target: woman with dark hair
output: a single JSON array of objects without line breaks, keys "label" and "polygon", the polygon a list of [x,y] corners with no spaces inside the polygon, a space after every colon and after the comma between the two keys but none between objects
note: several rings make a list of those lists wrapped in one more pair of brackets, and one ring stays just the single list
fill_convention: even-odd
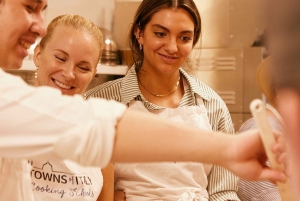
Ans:
[{"label": "woman with dark hair", "polygon": [[[235,133],[229,112],[225,104],[216,92],[200,81],[186,73],[182,68],[186,61],[188,65],[191,52],[199,40],[201,33],[201,17],[193,0],[144,0],[138,8],[128,37],[134,62],[125,77],[109,82],[90,90],[85,94],[87,98],[92,97],[98,97],[117,100],[135,109],[156,114],[162,117],[178,122],[183,122],[188,125],[199,128],[227,133]],[[185,163],[175,161],[170,163],[132,164],[115,164],[115,181],[117,189],[125,191],[127,200],[147,200],[151,199],[172,200],[239,200],[236,194],[237,188],[237,177],[224,168],[195,162]]]}]

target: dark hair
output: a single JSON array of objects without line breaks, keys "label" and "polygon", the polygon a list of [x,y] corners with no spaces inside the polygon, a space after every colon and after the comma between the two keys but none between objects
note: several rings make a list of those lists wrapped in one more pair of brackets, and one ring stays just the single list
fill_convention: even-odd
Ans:
[{"label": "dark hair", "polygon": [[[196,6],[193,0],[143,0],[138,8],[134,18],[132,26],[129,33],[128,40],[128,44],[132,52],[133,63],[136,67],[136,69],[139,69],[143,60],[144,54],[143,56],[143,51],[140,51],[138,42],[135,35],[135,27],[138,26],[140,30],[144,30],[146,26],[150,21],[153,14],[163,9],[171,8],[182,9],[186,10],[192,16],[194,23],[194,35],[193,48],[199,39],[201,34],[201,20],[200,15]],[[133,64],[128,64],[131,65]]]}]

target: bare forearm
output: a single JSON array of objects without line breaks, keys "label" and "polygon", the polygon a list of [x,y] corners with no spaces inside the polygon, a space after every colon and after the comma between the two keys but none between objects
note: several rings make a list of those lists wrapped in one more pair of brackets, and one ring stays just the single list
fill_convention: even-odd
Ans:
[{"label": "bare forearm", "polygon": [[219,154],[227,145],[227,138],[220,134],[210,132],[189,127],[182,124],[170,122],[164,119],[160,119],[155,116],[129,110],[127,110],[117,126],[117,132],[114,152],[112,160],[118,162],[141,162],[164,161],[199,161],[209,163],[216,163],[220,161]]}]

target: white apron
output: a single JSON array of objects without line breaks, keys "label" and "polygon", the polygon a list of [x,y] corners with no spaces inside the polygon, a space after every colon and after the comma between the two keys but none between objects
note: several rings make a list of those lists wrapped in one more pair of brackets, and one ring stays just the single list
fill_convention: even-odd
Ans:
[{"label": "white apron", "polygon": [[[208,165],[197,162],[164,162],[160,163],[147,163],[115,164],[115,179],[116,189],[123,190],[126,194],[126,201],[144,201],[148,200],[163,201],[208,201],[208,195],[206,188],[208,184],[207,177],[211,169],[212,165]],[[192,126],[198,127],[202,129],[211,130],[211,126],[209,122],[206,109],[200,96],[197,97],[198,106],[191,106],[175,108],[168,108],[159,110],[151,111],[153,113],[176,122],[183,122]],[[142,111],[149,112],[140,101],[132,101],[129,105],[129,109],[136,109]]]}]

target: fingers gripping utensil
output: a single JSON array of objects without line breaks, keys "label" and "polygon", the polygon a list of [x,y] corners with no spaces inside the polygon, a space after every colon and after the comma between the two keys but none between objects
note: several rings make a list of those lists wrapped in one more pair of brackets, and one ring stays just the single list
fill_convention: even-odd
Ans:
[{"label": "fingers gripping utensil", "polygon": [[[250,104],[250,109],[253,116],[261,137],[266,153],[267,156],[270,162],[272,168],[277,170],[284,171],[284,165],[282,164],[278,164],[276,159],[276,155],[272,152],[272,149],[276,142],[276,140],[271,128],[271,127],[267,118],[265,107],[262,101],[258,99],[254,99]],[[289,201],[291,200],[289,191],[290,189],[288,183],[275,182],[278,187],[281,196],[283,201]]]}]

